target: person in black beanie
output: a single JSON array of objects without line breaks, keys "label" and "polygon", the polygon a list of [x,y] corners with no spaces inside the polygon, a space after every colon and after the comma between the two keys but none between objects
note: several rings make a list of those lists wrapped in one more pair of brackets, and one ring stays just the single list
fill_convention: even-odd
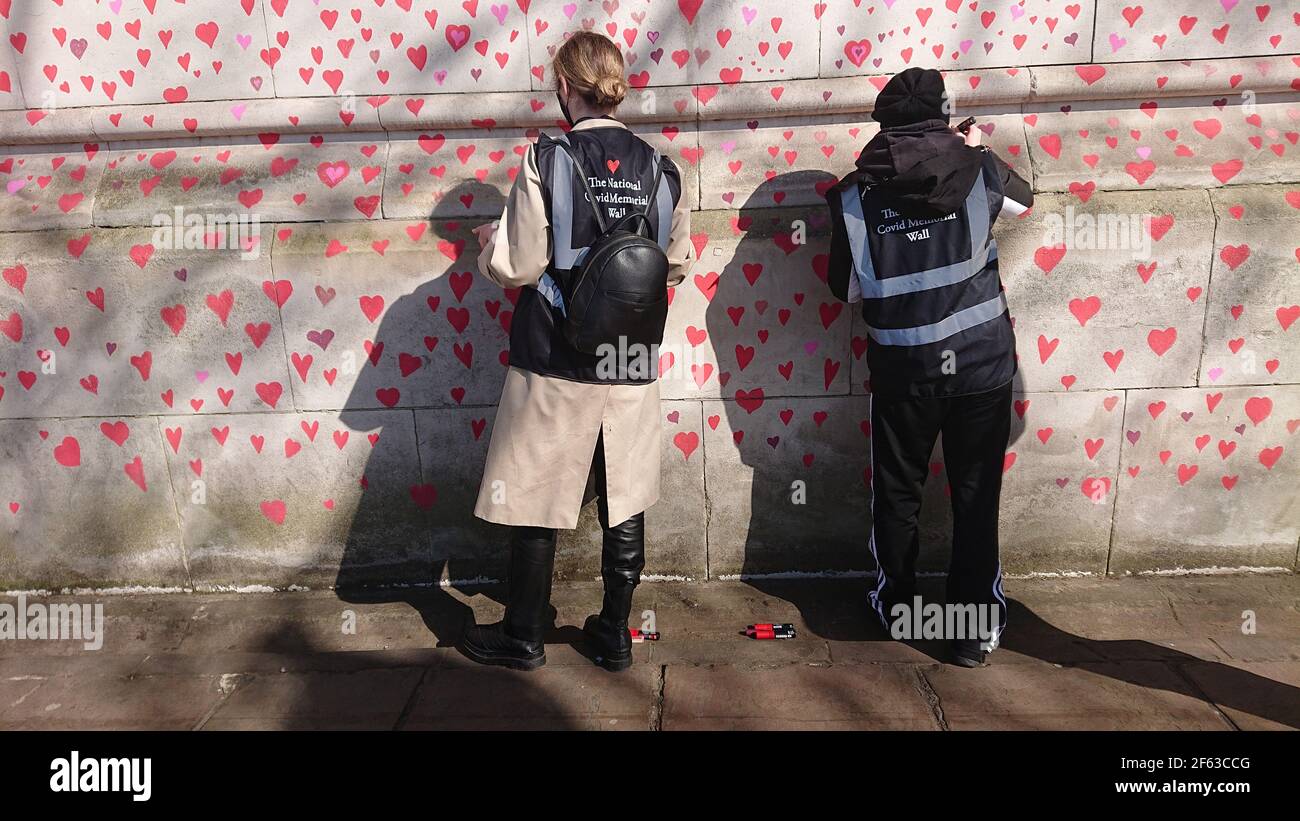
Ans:
[{"label": "person in black beanie", "polygon": [[955,661],[964,666],[981,666],[1000,638],[1007,611],[998,552],[998,516],[1003,462],[1010,431],[1012,381],[1016,371],[1015,338],[1000,278],[992,225],[1000,214],[1021,215],[1033,202],[1031,186],[981,143],[978,127],[963,134],[950,127],[950,103],[941,73],[932,69],[910,68],[894,76],[878,94],[872,116],[882,127],[861,151],[854,170],[826,194],[833,220],[828,282],[838,299],[861,303],[869,337],[867,359],[870,371],[872,528],[868,542],[878,565],[877,582],[868,599],[873,611],[895,638],[906,638],[914,606],[922,488],[935,441],[941,432],[954,519],[952,558],[947,581],[947,603],[989,614],[987,630],[950,636]]}]

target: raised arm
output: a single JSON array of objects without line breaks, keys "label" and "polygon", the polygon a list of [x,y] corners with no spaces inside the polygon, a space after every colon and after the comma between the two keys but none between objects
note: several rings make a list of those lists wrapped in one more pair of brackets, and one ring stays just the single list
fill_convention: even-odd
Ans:
[{"label": "raised arm", "polygon": [[1003,206],[998,216],[1017,216],[1023,213],[1033,205],[1034,198],[1032,188],[1011,166],[986,147],[986,151],[993,153],[1000,176],[1004,197]]}]

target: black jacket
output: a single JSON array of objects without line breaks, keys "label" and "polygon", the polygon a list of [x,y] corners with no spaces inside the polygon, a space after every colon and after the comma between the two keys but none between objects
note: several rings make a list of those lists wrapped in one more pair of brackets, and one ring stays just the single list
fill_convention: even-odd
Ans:
[{"label": "black jacket", "polygon": [[[540,287],[521,289],[511,326],[509,364],[535,373],[588,383],[613,384],[641,384],[654,381],[655,376],[615,378],[606,377],[598,356],[579,352],[563,336],[564,310],[546,294],[555,295],[554,284],[564,294],[577,257],[600,233],[596,219],[565,151],[556,140],[542,134],[536,145],[538,167],[546,197],[548,218],[552,235],[552,259]],[[674,163],[664,156],[660,192],[650,191],[655,175],[656,151],[632,132],[622,127],[597,127],[572,131],[563,137],[601,199],[607,221],[614,222],[627,209],[640,209],[646,196],[651,199],[648,215],[653,236],[665,244],[671,227],[671,215],[682,194],[680,174]]]},{"label": "black jacket", "polygon": [[[990,390],[1011,380],[1016,369],[1014,333],[1007,313],[929,342],[883,343],[876,338],[901,336],[894,330],[939,324],[964,310],[992,304],[1003,292],[998,276],[996,244],[991,237],[971,237],[966,210],[976,201],[990,212],[969,223],[986,232],[1000,212],[1021,212],[1034,202],[1030,186],[989,149],[969,147],[939,119],[883,130],[861,151],[856,169],[826,194],[833,221],[827,284],[838,298],[848,301],[855,267],[843,209],[845,191],[854,191],[872,217],[873,231],[867,239],[873,275],[881,291],[863,294],[863,316],[874,332],[866,350],[873,393],[883,396],[918,397],[953,396]],[[956,281],[921,282],[904,290],[893,277],[922,277],[973,258],[981,249],[987,257],[976,274]],[[901,242],[898,238],[915,234],[925,241]]]}]

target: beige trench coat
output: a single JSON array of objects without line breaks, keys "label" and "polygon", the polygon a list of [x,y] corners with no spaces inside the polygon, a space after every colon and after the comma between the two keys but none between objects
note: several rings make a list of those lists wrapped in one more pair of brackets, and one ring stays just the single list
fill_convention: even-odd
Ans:
[{"label": "beige trench coat", "polygon": [[[610,524],[617,524],[649,508],[659,497],[661,422],[658,385],[603,385],[576,382],[509,368],[495,420],[474,515],[499,524],[573,529],[584,501],[590,500],[589,481],[597,438],[603,433]],[[535,287],[551,261],[551,234],[534,146],[529,147],[509,196],[498,229],[477,260],[482,274],[502,288]],[[670,287],[680,283],[687,273],[690,256],[689,223],[690,207],[684,191],[673,214],[668,250]],[[626,127],[614,120],[581,121],[573,130],[601,127]]]}]

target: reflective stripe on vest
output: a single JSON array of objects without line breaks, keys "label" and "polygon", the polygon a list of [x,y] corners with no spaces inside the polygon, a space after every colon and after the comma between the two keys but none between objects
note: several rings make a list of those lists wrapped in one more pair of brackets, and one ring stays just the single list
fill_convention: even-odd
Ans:
[{"label": "reflective stripe on vest", "polygon": [[861,296],[867,299],[877,299],[937,288],[962,282],[982,271],[991,259],[996,259],[996,246],[990,242],[988,191],[980,174],[964,203],[971,244],[969,259],[941,267],[894,277],[877,278],[870,251],[868,231],[862,207],[860,188],[851,186],[841,193],[842,214]]},{"label": "reflective stripe on vest", "polygon": [[[552,265],[558,270],[570,270],[579,266],[591,247],[573,248],[573,229],[575,204],[573,174],[583,172],[576,168],[567,151],[557,149],[553,154],[553,172],[550,180],[553,251]],[[674,206],[667,180],[661,179],[656,193],[655,210],[657,218],[657,243],[667,252]],[[563,298],[559,286],[547,271],[539,280],[538,289],[552,306],[564,312]],[[657,152],[652,170],[656,171],[662,160]],[[568,144],[568,138],[562,135],[556,140]]]},{"label": "reflective stripe on vest", "polygon": [[933,343],[946,339],[956,334],[999,317],[1009,309],[1003,292],[997,297],[961,310],[936,323],[909,328],[889,329],[881,329],[868,326],[868,335],[876,342],[883,345],[900,346],[915,346]]}]

